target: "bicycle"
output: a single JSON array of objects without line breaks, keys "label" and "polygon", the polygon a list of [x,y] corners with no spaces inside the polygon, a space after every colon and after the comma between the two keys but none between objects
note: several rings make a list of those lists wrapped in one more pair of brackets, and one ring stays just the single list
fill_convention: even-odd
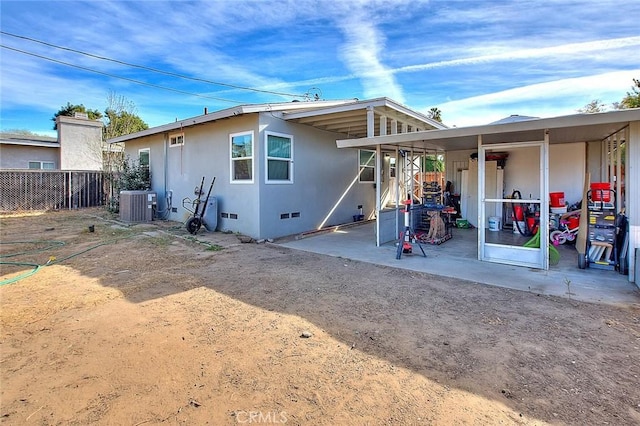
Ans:
[{"label": "bicycle", "polygon": [[560,225],[559,229],[552,231],[549,236],[551,243],[555,246],[569,242],[574,242],[577,237],[579,226],[569,229],[569,221],[565,220],[560,220]]}]

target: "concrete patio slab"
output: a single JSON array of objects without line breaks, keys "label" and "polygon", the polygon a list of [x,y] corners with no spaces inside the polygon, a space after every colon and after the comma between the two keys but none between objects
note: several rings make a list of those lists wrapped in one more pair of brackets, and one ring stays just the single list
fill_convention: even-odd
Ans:
[{"label": "concrete patio slab", "polygon": [[[396,259],[396,245],[392,242],[379,247],[375,246],[375,222],[366,222],[312,235],[280,240],[277,244],[294,249],[409,270],[471,281],[477,283],[497,286],[526,291],[537,294],[559,296],[582,301],[620,305],[640,305],[640,290],[635,284],[628,281],[628,277],[617,272],[590,268],[582,270],[577,267],[577,253],[573,246],[563,245],[558,247],[561,257],[560,263],[550,267],[549,271],[478,261],[477,256],[477,229],[453,229],[453,238],[439,245],[421,244],[427,256],[425,258],[415,243],[412,254],[403,254],[400,259]],[[518,235],[511,236],[507,231],[500,231],[505,238],[513,240],[510,244],[523,244],[529,239]]]}]

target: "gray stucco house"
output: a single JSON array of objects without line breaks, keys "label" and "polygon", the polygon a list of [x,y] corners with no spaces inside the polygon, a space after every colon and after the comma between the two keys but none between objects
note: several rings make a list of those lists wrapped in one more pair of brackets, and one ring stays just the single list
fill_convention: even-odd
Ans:
[{"label": "gray stucco house", "polygon": [[363,214],[367,219],[375,216],[377,190],[393,188],[393,173],[377,188],[375,176],[376,160],[388,171],[394,166],[389,156],[379,160],[374,151],[362,149],[337,149],[336,139],[402,133],[445,128],[442,124],[387,98],[369,100],[321,101],[276,103],[239,106],[178,121],[107,141],[111,143],[125,143],[126,156],[149,164],[152,182],[150,187],[158,194],[158,211],[161,216],[176,221],[185,221],[191,214],[182,206],[185,198],[194,199],[194,188],[206,177],[205,188],[216,177],[212,196],[217,197],[217,229],[241,233],[257,239],[276,238],[352,221],[354,215]]}]

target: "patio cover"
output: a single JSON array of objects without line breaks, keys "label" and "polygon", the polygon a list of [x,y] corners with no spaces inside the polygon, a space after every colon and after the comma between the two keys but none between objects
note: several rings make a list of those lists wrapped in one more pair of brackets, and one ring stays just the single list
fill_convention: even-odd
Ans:
[{"label": "patio cover", "polygon": [[623,135],[626,142],[626,214],[629,221],[629,280],[636,283],[636,252],[640,252],[640,172],[640,109],[629,109],[600,113],[582,114],[476,126],[422,131],[381,136],[350,139],[341,139],[336,141],[338,148],[360,148],[373,149],[379,152],[383,150],[452,151],[479,148],[480,140],[483,146],[504,144],[545,140],[550,144],[559,144],[581,142],[599,142],[615,135]]},{"label": "patio cover", "polygon": [[379,145],[384,148],[415,149],[437,151],[449,151],[469,149],[476,149],[478,145],[478,136],[482,135],[482,144],[491,144],[505,142],[517,142],[542,140],[545,132],[548,131],[550,144],[581,142],[601,141],[625,128],[631,121],[640,121],[640,109],[629,109],[602,113],[582,114],[549,118],[534,119],[508,123],[433,130],[374,137],[336,140],[338,148],[366,147],[372,149]]}]

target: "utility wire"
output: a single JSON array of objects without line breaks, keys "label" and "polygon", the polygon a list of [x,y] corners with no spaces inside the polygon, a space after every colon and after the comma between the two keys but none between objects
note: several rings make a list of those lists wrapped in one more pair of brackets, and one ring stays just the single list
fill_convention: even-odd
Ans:
[{"label": "utility wire", "polygon": [[70,48],[53,44],[28,37],[10,33],[0,30],[0,34],[22,39],[58,49],[80,54],[94,58],[149,71],[188,80],[227,87],[236,89],[283,96],[298,98],[304,98],[305,95],[292,94],[286,93],[253,88],[225,83],[217,82],[201,78],[193,77],[145,66],[130,63]]},{"label": "utility wire", "polygon": [[242,104],[243,102],[193,93],[149,83],[142,81],[116,75],[69,63],[22,50],[0,44],[0,47],[20,53],[49,61],[71,67],[98,74],[114,78],[119,79],[146,86],[168,91],[209,99],[238,104]]}]

